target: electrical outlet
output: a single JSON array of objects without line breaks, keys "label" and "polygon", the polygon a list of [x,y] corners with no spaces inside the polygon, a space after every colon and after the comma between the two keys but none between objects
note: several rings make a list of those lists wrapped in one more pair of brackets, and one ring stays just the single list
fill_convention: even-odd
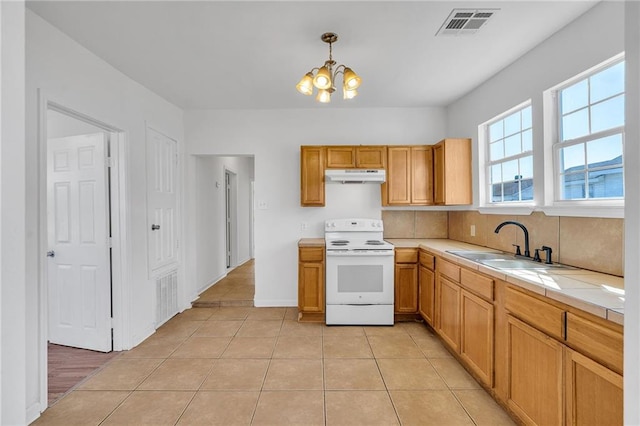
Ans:
[{"label": "electrical outlet", "polygon": [[257,205],[257,209],[260,210],[264,210],[268,209],[268,202],[266,201],[258,201]]},{"label": "electrical outlet", "polygon": [[304,231],[308,229],[308,223],[306,222],[301,222],[301,230]]},{"label": "electrical outlet", "polygon": [[470,235],[473,237],[477,236],[476,235],[476,227],[475,225],[471,225],[470,228]]}]

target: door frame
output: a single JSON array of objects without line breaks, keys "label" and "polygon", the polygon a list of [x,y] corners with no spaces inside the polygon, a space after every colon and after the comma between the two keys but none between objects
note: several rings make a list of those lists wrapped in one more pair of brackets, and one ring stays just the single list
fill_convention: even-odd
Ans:
[{"label": "door frame", "polygon": [[[238,266],[238,252],[237,209],[238,186],[237,182],[238,176],[237,172],[224,165],[223,170],[225,190],[225,241],[225,257],[227,260],[227,270],[230,270]],[[227,189],[227,176],[229,176],[229,189]],[[228,218],[230,223],[227,225]]]},{"label": "door frame", "polygon": [[48,333],[48,278],[46,253],[48,244],[47,237],[47,111],[52,110],[85,122],[101,129],[110,134],[109,156],[112,160],[108,172],[110,183],[109,199],[111,224],[111,260],[112,324],[113,330],[112,339],[113,351],[119,351],[130,347],[130,318],[129,314],[130,296],[128,281],[129,262],[127,257],[129,244],[128,221],[127,184],[128,180],[127,169],[129,150],[125,131],[80,112],[52,99],[39,88],[38,123],[38,193],[39,197],[38,216],[39,228],[38,251],[41,255],[38,261],[39,268],[38,275],[38,342],[40,397],[40,411],[44,411],[48,405],[48,351],[47,347]]}]

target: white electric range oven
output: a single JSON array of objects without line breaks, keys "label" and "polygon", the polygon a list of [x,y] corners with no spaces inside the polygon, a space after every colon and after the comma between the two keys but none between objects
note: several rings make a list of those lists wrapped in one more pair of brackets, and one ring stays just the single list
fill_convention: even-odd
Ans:
[{"label": "white electric range oven", "polygon": [[325,280],[326,314],[326,325],[394,325],[394,246],[383,240],[383,221],[378,219],[334,219],[325,221],[326,262]]}]

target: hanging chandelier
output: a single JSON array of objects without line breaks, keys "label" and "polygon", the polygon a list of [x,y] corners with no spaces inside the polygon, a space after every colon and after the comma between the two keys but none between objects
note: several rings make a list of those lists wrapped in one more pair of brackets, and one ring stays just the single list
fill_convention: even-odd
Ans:
[{"label": "hanging chandelier", "polygon": [[312,95],[314,87],[318,89],[316,100],[322,103],[326,103],[330,102],[332,93],[336,90],[335,84],[338,74],[343,73],[343,84],[342,86],[344,99],[353,99],[357,94],[357,90],[361,83],[361,78],[350,68],[343,65],[336,66],[336,62],[332,58],[332,44],[338,40],[337,34],[330,32],[321,35],[321,40],[329,44],[329,58],[322,67],[314,68],[309,72],[305,74],[296,87],[299,92],[305,95]]}]

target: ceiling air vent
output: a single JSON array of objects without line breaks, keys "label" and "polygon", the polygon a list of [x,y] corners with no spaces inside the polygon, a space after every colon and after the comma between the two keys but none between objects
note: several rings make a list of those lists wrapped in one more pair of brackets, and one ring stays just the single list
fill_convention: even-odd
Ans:
[{"label": "ceiling air vent", "polygon": [[436,35],[467,35],[474,34],[482,27],[500,10],[498,9],[453,9],[452,11],[440,28]]}]

